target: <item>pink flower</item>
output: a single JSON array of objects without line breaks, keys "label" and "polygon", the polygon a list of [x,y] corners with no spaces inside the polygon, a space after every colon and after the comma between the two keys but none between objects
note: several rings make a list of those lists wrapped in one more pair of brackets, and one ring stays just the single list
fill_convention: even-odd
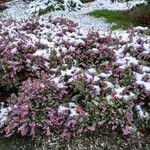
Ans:
[{"label": "pink flower", "polygon": [[62,138],[70,137],[71,135],[71,133],[66,129],[64,129],[60,136]]},{"label": "pink flower", "polygon": [[121,130],[123,131],[123,135],[128,135],[132,133],[132,127],[127,125]]}]

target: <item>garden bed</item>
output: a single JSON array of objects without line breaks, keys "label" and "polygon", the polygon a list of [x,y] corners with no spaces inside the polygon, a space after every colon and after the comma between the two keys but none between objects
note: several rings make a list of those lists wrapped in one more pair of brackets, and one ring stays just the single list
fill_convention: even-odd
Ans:
[{"label": "garden bed", "polygon": [[[0,42],[1,42],[0,65],[1,69],[0,84],[5,89],[3,94],[7,91],[8,96],[3,102],[7,104],[11,108],[5,114],[5,121],[1,125],[1,132],[7,137],[20,133],[23,136],[28,136],[35,138],[42,136],[49,137],[53,135],[61,139],[76,137],[80,135],[97,134],[103,126],[109,131],[117,132],[124,137],[129,137],[135,134],[141,133],[142,129],[146,130],[146,134],[149,127],[149,119],[150,73],[149,55],[150,37],[144,34],[146,28],[139,27],[128,31],[117,31],[110,33],[104,34],[93,31],[87,33],[80,31],[75,23],[64,18],[56,18],[54,19],[49,16],[48,18],[41,17],[40,19],[34,18],[16,23],[10,20],[6,20],[1,23]],[[9,89],[17,89],[14,91]]]},{"label": "garden bed", "polygon": [[[0,133],[2,138],[0,138],[0,149],[10,149],[14,150],[21,149],[43,150],[48,149],[56,150],[63,149],[76,149],[82,150],[90,148],[90,150],[101,149],[149,149],[149,138],[150,122],[149,118],[150,94],[150,36],[147,35],[148,27],[134,27],[127,30],[119,30],[104,32],[101,30],[84,30],[84,28],[79,27],[77,23],[62,16],[56,17],[52,17],[50,13],[44,16],[31,16],[25,20],[16,21],[9,18],[0,21],[0,112]],[[119,14],[115,13],[113,17],[117,18]],[[86,13],[87,7],[84,11]]]}]

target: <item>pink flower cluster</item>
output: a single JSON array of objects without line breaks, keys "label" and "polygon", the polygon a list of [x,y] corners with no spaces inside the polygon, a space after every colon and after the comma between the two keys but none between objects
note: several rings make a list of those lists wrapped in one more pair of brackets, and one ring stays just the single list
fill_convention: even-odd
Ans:
[{"label": "pink flower cluster", "polygon": [[[6,21],[0,25],[2,29],[0,32],[0,89],[3,89],[0,96],[5,95],[4,101],[12,108],[9,114],[8,119],[4,126],[0,129],[7,137],[18,132],[25,136],[47,135],[48,137],[52,133],[63,138],[85,133],[97,133],[104,127],[109,130],[119,131],[126,135],[132,134],[135,129],[140,129],[140,127],[147,126],[149,117],[148,112],[150,93],[149,87],[150,81],[150,67],[149,61],[150,53],[146,46],[150,45],[150,40],[143,40],[140,34],[136,32],[134,37],[133,31],[128,32],[129,39],[136,38],[137,40],[133,40],[125,41],[119,38],[115,38],[111,35],[102,35],[96,31],[90,32],[85,34],[80,31],[75,23],[69,20],[62,18],[53,19],[51,17],[44,19],[39,19],[35,18],[20,22]],[[75,106],[69,106],[71,102]],[[62,106],[63,110],[58,110]]]}]

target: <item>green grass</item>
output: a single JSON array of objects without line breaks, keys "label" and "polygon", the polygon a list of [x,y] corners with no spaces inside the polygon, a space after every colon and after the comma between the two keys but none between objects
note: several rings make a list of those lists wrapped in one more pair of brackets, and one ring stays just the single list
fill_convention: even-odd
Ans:
[{"label": "green grass", "polygon": [[89,13],[90,16],[93,16],[97,18],[106,18],[106,22],[113,24],[113,29],[121,28],[123,29],[127,29],[128,27],[132,27],[133,25],[132,23],[124,13],[120,11],[115,11],[103,9],[104,10],[96,10],[92,12]]},{"label": "green grass", "polygon": [[111,23],[113,25],[113,29],[115,29],[119,28],[126,29],[135,26],[145,26],[150,28],[150,4],[138,4],[131,9],[132,10],[120,11],[116,11],[104,9],[102,10],[95,10],[92,12],[91,12],[87,14],[97,18],[105,18],[106,20],[106,22]]}]

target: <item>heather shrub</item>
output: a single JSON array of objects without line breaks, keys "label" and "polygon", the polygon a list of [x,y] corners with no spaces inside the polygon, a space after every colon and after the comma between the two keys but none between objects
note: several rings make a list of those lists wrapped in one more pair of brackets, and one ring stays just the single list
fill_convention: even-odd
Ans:
[{"label": "heather shrub", "polygon": [[[0,64],[0,68],[1,72],[0,77],[0,86],[9,96],[9,92],[17,91],[19,87],[23,81],[30,77],[33,78],[38,78],[38,72],[41,68],[42,69],[46,71],[46,67],[42,65],[45,61],[49,61],[41,57],[37,57],[30,55],[35,52],[35,47],[31,46],[33,45],[29,45],[27,46],[23,41],[15,44],[9,44],[6,46],[1,45]],[[6,35],[2,38],[6,41],[1,40],[2,43],[6,44],[10,42],[10,39],[6,40],[5,39]],[[38,46],[46,46],[39,43],[38,42]],[[15,40],[15,38],[13,42],[13,39],[11,42],[13,43]],[[16,52],[13,52],[14,48]]]},{"label": "heather shrub", "polygon": [[[117,37],[112,33],[107,35],[103,35],[95,31],[91,31],[85,34],[77,28],[77,24],[69,20],[62,18],[55,18],[48,17],[46,18],[34,18],[17,23],[5,21],[6,25],[1,24],[0,39],[1,43],[0,48],[0,56],[1,70],[0,83],[1,87],[7,86],[10,90],[13,85],[17,89],[14,91],[9,91],[6,101],[12,108],[8,115],[8,119],[1,129],[1,132],[6,136],[10,136],[16,133],[20,133],[24,136],[49,136],[54,135],[63,139],[68,137],[81,135],[94,134],[98,133],[105,128],[109,131],[114,131],[120,133],[124,136],[128,136],[137,132],[142,128],[147,128],[149,124],[149,102],[150,90],[148,86],[150,82],[149,71],[149,52],[147,48],[150,41],[148,37],[141,34],[141,30],[133,29],[125,33],[129,40],[124,40],[121,36]],[[135,42],[136,46],[133,45],[133,41]],[[140,37],[144,36],[144,39]]]},{"label": "heather shrub", "polygon": [[12,106],[12,108],[10,116],[10,120],[8,120],[8,123],[6,129],[5,127],[6,136],[9,136],[16,132],[20,132],[23,136],[27,135],[36,136],[34,135],[44,134],[49,135],[51,131],[50,126],[62,124],[62,119],[64,119],[60,116],[55,115],[55,108],[61,101],[61,96],[59,97],[60,93],[64,92],[62,91],[58,91],[55,88],[54,84],[50,82],[44,74],[42,74],[42,79],[35,79],[33,80],[30,78],[23,82],[17,94],[17,96],[13,94],[12,94],[10,100],[9,98],[9,102]]},{"label": "heather shrub", "polygon": [[[1,26],[3,29],[0,33],[1,36],[0,41],[1,45],[0,46],[0,68],[1,72],[0,79],[0,87],[2,87],[7,90],[15,88],[17,91],[22,82],[26,80],[30,77],[31,78],[39,78],[39,73],[41,70],[45,72],[47,72],[48,71],[46,65],[43,65],[43,63],[47,63],[50,61],[49,60],[43,57],[39,56],[35,56],[33,55],[36,51],[38,49],[44,49],[48,48],[47,45],[40,42],[40,36],[38,40],[38,38],[33,42],[31,37],[28,34],[32,34],[34,34],[34,33],[39,26],[39,23],[35,22],[31,22],[30,18],[26,24],[19,27],[19,23],[16,22],[15,21],[16,25],[13,29],[13,33],[9,32],[8,27],[9,26],[13,23],[11,19],[7,22],[7,26],[5,29],[2,23]],[[26,34],[20,32],[26,32],[28,33],[27,36]],[[6,91],[6,93],[10,93],[8,92]]]}]

